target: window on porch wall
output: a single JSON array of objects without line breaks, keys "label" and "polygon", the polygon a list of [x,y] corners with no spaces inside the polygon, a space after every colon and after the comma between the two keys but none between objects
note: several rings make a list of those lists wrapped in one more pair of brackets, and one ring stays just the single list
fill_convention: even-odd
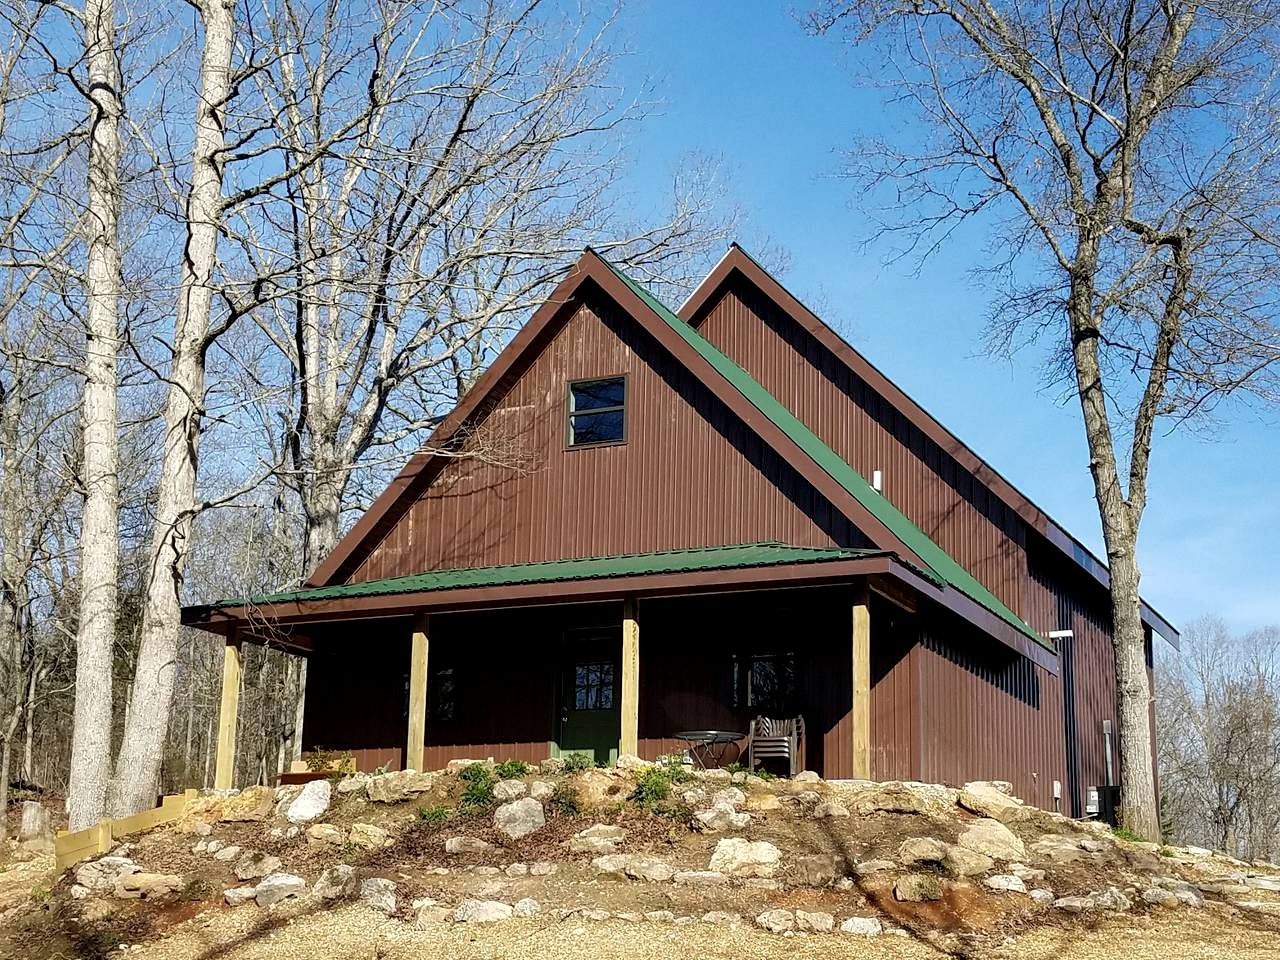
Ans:
[{"label": "window on porch wall", "polygon": [[734,709],[747,709],[755,713],[780,717],[791,716],[796,712],[797,677],[795,652],[739,654],[733,657],[731,699]]}]

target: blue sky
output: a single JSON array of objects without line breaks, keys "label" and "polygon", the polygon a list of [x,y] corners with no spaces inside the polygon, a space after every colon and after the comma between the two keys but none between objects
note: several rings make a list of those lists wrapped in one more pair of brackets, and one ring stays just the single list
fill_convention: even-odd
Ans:
[{"label": "blue sky", "polygon": [[[860,246],[868,231],[847,183],[833,176],[840,166],[840,150],[856,131],[906,122],[878,91],[858,87],[850,80],[846,47],[807,36],[779,4],[632,0],[622,13],[622,35],[633,52],[619,71],[624,84],[637,92],[647,79],[661,103],[632,135],[627,186],[639,208],[660,204],[681,157],[692,150],[721,158],[733,198],[751,221],[741,240],[750,251],[752,235],[766,236],[787,251],[790,265],[780,278],[905,390],[1091,549],[1103,553],[1078,407],[1044,388],[1031,355],[1012,366],[978,354],[988,296],[969,276],[982,252],[982,231],[958,235],[917,274],[912,263],[885,264],[883,253]],[[1238,408],[1214,425],[1210,437],[1179,434],[1157,438],[1141,550],[1144,597],[1178,625],[1205,613],[1220,614],[1240,630],[1280,622],[1280,597],[1276,581],[1280,503],[1273,474],[1280,459],[1280,427],[1276,413]]]}]

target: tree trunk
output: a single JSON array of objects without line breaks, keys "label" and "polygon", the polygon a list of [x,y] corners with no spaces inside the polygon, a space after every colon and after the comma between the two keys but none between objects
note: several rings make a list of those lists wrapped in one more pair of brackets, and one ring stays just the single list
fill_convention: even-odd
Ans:
[{"label": "tree trunk", "polygon": [[222,200],[221,152],[232,53],[234,6],[226,0],[206,0],[201,9],[205,34],[201,66],[201,91],[196,110],[191,186],[187,202],[187,238],[182,265],[165,420],[165,434],[155,511],[155,529],[150,552],[142,630],[129,721],[117,760],[110,807],[113,816],[125,816],[149,807],[154,803],[167,733],[177,659],[183,574],[188,553],[194,507],[204,384],[206,339],[208,335]]},{"label": "tree trunk", "polygon": [[87,245],[85,381],[82,409],[82,427],[84,504],[81,530],[80,589],[72,743],[67,806],[71,831],[82,829],[102,818],[110,771],[112,696],[112,660],[116,631],[119,526],[117,374],[118,302],[122,285],[117,226],[121,204],[119,120],[122,110],[114,20],[114,0],[86,0],[84,11],[86,56],[88,64],[91,132],[87,173]]},{"label": "tree trunk", "polygon": [[6,736],[0,749],[0,841],[8,840],[7,827],[7,816],[9,799],[10,768],[12,755],[10,738]]},{"label": "tree trunk", "polygon": [[1130,508],[1120,481],[1097,350],[1099,331],[1093,311],[1093,287],[1087,278],[1096,275],[1097,242],[1084,238],[1076,259],[1081,269],[1073,284],[1068,306],[1075,371],[1111,580],[1113,645],[1120,744],[1121,825],[1147,840],[1158,840],[1161,834],[1155,790],[1150,719],[1151,691],[1146,666],[1145,643],[1139,593],[1140,574],[1135,553],[1141,512]]}]

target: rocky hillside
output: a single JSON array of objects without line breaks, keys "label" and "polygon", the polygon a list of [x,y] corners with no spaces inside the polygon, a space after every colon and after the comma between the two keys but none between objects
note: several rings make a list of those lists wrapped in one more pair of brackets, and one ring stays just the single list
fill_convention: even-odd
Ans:
[{"label": "rocky hillside", "polygon": [[79,864],[34,897],[10,909],[5,925],[9,949],[28,957],[116,955],[160,944],[175,925],[214,922],[222,912],[245,912],[264,929],[334,909],[430,931],[525,920],[684,926],[707,924],[762,936],[832,938],[830,946],[911,944],[953,954],[980,955],[1045,925],[1086,927],[1104,917],[1207,912],[1267,939],[1280,935],[1280,869],[1269,863],[1246,864],[1208,851],[1126,841],[1097,823],[1083,823],[1026,806],[1002,783],[970,783],[961,789],[913,783],[825,782],[810,772],[786,781],[713,770],[696,772],[624,758],[618,768],[566,771],[561,760],[546,761],[536,772],[519,763],[453,763],[447,771],[361,775],[278,789],[259,787],[198,799],[181,822],[136,837],[101,858]]}]

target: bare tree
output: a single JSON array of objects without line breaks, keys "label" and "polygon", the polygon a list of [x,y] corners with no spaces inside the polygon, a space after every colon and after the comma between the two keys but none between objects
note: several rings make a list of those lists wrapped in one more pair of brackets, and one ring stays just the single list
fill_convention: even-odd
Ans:
[{"label": "bare tree", "polygon": [[1235,636],[1219,618],[1206,617],[1187,625],[1180,657],[1166,657],[1157,667],[1156,684],[1159,730],[1158,754],[1161,788],[1161,810],[1167,833],[1181,842],[1212,847],[1246,860],[1275,858],[1280,848],[1280,630],[1272,628]]},{"label": "bare tree", "polygon": [[1280,122],[1272,71],[1278,7],[1270,2],[994,3],[987,0],[926,0],[915,2],[829,0],[810,16],[814,31],[844,30],[853,42],[877,40],[888,57],[878,76],[924,119],[920,143],[868,141],[854,153],[853,173],[870,189],[890,186],[897,214],[882,228],[907,242],[901,250],[932,251],[962,221],[984,214],[999,252],[990,275],[1004,292],[994,307],[993,342],[1008,350],[1042,337],[1050,346],[1050,370],[1070,382],[1080,404],[1109,568],[1121,746],[1123,824],[1143,837],[1159,835],[1149,729],[1150,692],[1139,598],[1138,536],[1147,499],[1150,456],[1158,425],[1206,413],[1232,391],[1272,392],[1280,346],[1275,313]]}]

